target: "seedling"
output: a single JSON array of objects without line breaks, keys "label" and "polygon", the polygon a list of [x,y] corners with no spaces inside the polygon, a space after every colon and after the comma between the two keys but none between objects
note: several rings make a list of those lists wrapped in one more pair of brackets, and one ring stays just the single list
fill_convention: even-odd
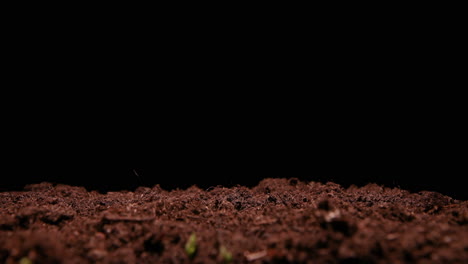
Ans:
[{"label": "seedling", "polygon": [[28,257],[24,257],[19,260],[19,264],[33,264],[33,263]]},{"label": "seedling", "polygon": [[197,241],[196,234],[194,233],[192,233],[189,238],[186,244],[185,245],[185,250],[188,256],[192,259],[195,255],[197,251]]},{"label": "seedling", "polygon": [[233,259],[231,251],[230,253],[225,246],[221,246],[219,252],[219,254],[221,258],[223,261],[223,263],[227,264],[231,263]]}]

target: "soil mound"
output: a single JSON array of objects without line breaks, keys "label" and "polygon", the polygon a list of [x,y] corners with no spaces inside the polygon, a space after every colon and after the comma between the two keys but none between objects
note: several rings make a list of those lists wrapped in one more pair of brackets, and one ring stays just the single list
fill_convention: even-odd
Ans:
[{"label": "soil mound", "polygon": [[132,192],[110,192],[103,194],[77,187],[44,183],[27,186],[23,192],[0,192],[0,263],[7,263],[468,263],[468,202],[456,200],[435,192],[412,193],[396,188],[386,188],[373,184],[362,187],[352,186],[346,189],[334,183],[303,182],[293,179],[265,179],[253,188],[238,186],[230,188],[219,186],[203,190],[195,186],[182,190],[165,191],[157,185],[153,188],[141,187]]}]

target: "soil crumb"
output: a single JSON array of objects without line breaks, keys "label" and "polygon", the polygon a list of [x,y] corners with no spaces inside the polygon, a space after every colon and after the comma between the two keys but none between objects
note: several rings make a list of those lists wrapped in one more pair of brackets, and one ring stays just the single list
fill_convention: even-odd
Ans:
[{"label": "soil crumb", "polygon": [[303,182],[293,179],[265,179],[253,188],[238,186],[230,188],[219,186],[203,190],[195,186],[182,190],[165,191],[157,185],[152,188],[140,187],[133,192],[125,191],[102,194],[79,187],[44,183],[26,186],[23,192],[0,192],[0,263],[246,263],[468,263],[468,202],[456,200],[435,192],[412,193],[396,188],[386,188],[373,184],[362,187],[352,186],[346,189],[334,183]]}]

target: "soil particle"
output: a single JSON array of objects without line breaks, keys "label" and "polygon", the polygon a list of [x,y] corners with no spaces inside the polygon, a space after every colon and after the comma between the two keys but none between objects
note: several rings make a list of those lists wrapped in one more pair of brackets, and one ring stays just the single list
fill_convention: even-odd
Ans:
[{"label": "soil particle", "polygon": [[[468,202],[455,200],[441,194],[432,192],[411,193],[397,188],[392,189],[372,184],[362,187],[352,186],[346,189],[334,183],[303,182],[293,179],[266,179],[253,188],[238,186],[231,188],[218,186],[203,190],[195,186],[182,190],[166,191],[157,186],[152,188],[140,187],[133,192],[126,191],[103,194],[77,187],[44,183],[26,186],[23,192],[0,192],[0,263],[17,263],[25,257],[35,263],[468,263]],[[192,234],[196,234],[196,254],[188,256],[185,246]]]}]

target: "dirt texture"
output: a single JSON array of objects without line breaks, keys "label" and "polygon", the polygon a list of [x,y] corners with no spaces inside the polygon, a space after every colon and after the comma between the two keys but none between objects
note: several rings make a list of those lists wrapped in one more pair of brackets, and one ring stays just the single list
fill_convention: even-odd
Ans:
[{"label": "dirt texture", "polygon": [[23,192],[0,192],[0,263],[360,263],[468,263],[468,202],[456,200],[435,192],[410,193],[397,188],[391,189],[372,184],[362,187],[352,186],[346,189],[334,183],[303,182],[293,179],[265,179],[253,188],[239,186],[228,188],[220,186],[202,190],[195,186],[182,190],[165,191],[158,186],[151,188],[141,187],[132,192],[125,191],[102,194],[79,187],[44,183],[26,186]]}]

